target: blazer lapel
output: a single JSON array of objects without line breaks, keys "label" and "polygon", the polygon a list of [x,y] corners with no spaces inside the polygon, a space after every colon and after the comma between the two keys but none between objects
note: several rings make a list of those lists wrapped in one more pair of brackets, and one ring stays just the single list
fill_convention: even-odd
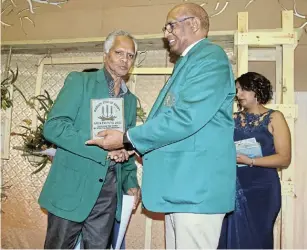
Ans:
[{"label": "blazer lapel", "polygon": [[128,90],[129,91],[125,94],[123,100],[124,98],[124,108],[123,106],[124,110],[125,126],[125,130],[126,130],[129,123],[128,120],[129,122],[130,118],[128,115],[128,114],[130,115],[130,104],[129,99],[130,91]]},{"label": "blazer lapel", "polygon": [[173,73],[170,78],[164,86],[159,95],[152,108],[150,113],[149,114],[148,119],[152,118],[155,114],[163,102],[166,95],[168,91],[174,82],[176,76],[183,66],[187,60],[187,58],[189,57],[185,56],[179,59],[175,65]]},{"label": "blazer lapel", "polygon": [[96,81],[96,85],[98,90],[96,94],[95,92],[95,96],[98,96],[98,98],[108,98],[109,96],[109,92],[107,83],[106,78],[102,67],[97,73]]}]

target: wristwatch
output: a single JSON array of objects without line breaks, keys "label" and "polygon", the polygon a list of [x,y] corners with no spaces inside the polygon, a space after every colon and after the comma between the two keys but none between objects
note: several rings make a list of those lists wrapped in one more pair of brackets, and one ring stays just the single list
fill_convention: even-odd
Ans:
[{"label": "wristwatch", "polygon": [[135,150],[135,149],[132,144],[128,138],[127,134],[127,130],[123,135],[123,141],[124,149],[128,151]]}]

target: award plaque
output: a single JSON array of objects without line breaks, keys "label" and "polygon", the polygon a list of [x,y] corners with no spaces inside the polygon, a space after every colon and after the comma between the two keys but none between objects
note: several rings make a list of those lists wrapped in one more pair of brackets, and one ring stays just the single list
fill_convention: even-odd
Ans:
[{"label": "award plaque", "polygon": [[106,130],[116,130],[124,132],[125,128],[124,113],[124,98],[107,98],[105,99],[91,99],[91,135],[93,139],[97,138],[97,134],[101,131]]}]

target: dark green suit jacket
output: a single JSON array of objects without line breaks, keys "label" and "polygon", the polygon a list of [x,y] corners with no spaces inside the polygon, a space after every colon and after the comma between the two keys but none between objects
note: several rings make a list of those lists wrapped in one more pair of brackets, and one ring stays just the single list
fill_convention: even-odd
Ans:
[{"label": "dark green suit jacket", "polygon": [[[106,79],[103,69],[96,72],[88,73],[74,72],[70,73],[66,79],[64,85],[59,94],[44,126],[44,137],[51,142],[58,146],[57,152],[39,198],[39,204],[50,212],[60,217],[73,221],[80,222],[86,219],[93,207],[97,199],[105,178],[110,162],[107,158],[107,151],[95,146],[88,146],[84,143],[91,138],[91,120],[90,103],[91,99],[109,98],[109,93]],[[137,187],[136,167],[133,156],[128,161],[124,163],[117,170],[117,177],[118,203],[116,217],[119,221],[121,209],[121,201],[122,193],[133,187]],[[136,98],[129,90],[124,96],[124,109],[126,129],[134,127],[136,123]]]}]

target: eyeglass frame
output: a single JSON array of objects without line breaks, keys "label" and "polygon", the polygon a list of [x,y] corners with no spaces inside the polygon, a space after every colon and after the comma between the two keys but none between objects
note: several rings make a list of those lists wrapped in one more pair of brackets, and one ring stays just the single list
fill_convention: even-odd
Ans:
[{"label": "eyeglass frame", "polygon": [[[177,23],[180,23],[192,18],[196,18],[193,16],[188,16],[190,17],[185,17],[175,21],[171,22],[169,22],[166,24],[165,25],[162,29],[162,32],[165,33],[165,31],[169,31],[167,32],[172,33],[174,29],[174,25]],[[170,30],[167,28],[169,25],[170,29]]]}]

